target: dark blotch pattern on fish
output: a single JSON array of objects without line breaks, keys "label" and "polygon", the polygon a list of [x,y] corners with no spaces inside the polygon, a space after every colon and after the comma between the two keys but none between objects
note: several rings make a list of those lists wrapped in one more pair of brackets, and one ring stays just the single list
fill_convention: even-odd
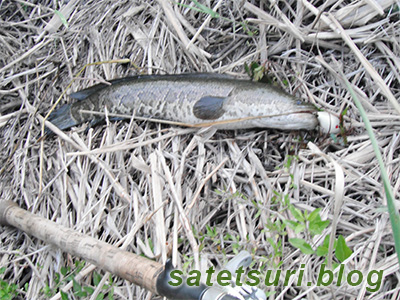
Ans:
[{"label": "dark blotch pattern on fish", "polygon": [[[104,112],[105,106],[110,113],[124,114],[129,116],[133,115],[143,117],[161,119],[190,125],[209,126],[210,121],[214,121],[214,126],[220,129],[239,129],[255,127],[286,129],[305,129],[312,130],[317,126],[316,109],[312,106],[299,101],[295,98],[273,87],[260,83],[237,79],[227,76],[215,74],[182,74],[180,75],[156,75],[138,76],[110,81],[111,85],[100,84],[73,94],[77,98],[81,100],[71,104],[68,110],[64,108],[51,114],[50,119],[58,128],[65,129],[99,117],[89,113],[83,113],[82,110]],[[62,122],[61,114],[65,114],[66,122]]]},{"label": "dark blotch pattern on fish", "polygon": [[197,118],[205,120],[214,120],[220,118],[224,113],[223,105],[226,98],[208,96],[204,97],[203,97],[193,105],[193,113]]}]

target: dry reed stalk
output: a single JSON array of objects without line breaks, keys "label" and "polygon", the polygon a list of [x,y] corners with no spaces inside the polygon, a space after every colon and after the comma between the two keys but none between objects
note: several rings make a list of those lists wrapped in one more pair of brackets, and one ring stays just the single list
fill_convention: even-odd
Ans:
[{"label": "dry reed stalk", "polygon": [[[273,290],[275,299],[331,299],[396,297],[398,270],[387,214],[382,206],[384,195],[377,163],[359,115],[348,93],[334,74],[339,66],[361,99],[373,126],[398,200],[400,183],[398,103],[400,82],[398,5],[393,1],[326,1],[322,3],[306,1],[200,1],[216,13],[215,17],[200,11],[193,1],[88,1],[2,1],[0,9],[0,84],[1,198],[15,201],[32,212],[135,253],[163,262],[170,255],[178,268],[189,266],[203,271],[212,265],[220,269],[238,248],[253,251],[257,267],[273,268],[280,263],[282,270],[297,269],[299,264],[306,264],[304,277],[312,286],[297,286],[295,277],[284,287],[282,279]],[[253,130],[229,132],[157,124],[131,118],[125,121],[111,121],[87,130],[87,124],[62,132],[54,128],[55,135],[44,140],[42,153],[38,141],[42,118],[77,72],[87,63],[128,57],[133,64],[108,64],[88,67],[66,94],[109,79],[140,73],[222,72],[245,78],[244,63],[259,62],[277,84],[291,93],[324,109],[343,116],[345,133],[332,137],[310,132],[283,132],[272,130]],[[344,236],[348,245],[354,252],[346,264],[346,271],[357,269],[367,272],[373,268],[384,269],[384,283],[377,293],[367,293],[365,282],[359,287],[319,287],[315,285],[318,269],[325,260],[315,255],[303,255],[272,228],[284,220],[296,220],[278,198],[286,196],[297,209],[309,212],[321,207],[321,217],[336,223],[336,232]],[[63,266],[74,266],[75,259],[11,229],[1,228],[0,267],[6,267],[5,281],[19,285],[21,298],[44,298],[43,287],[56,287],[55,278]],[[150,294],[114,277],[115,296],[127,299],[150,299]],[[343,168],[342,203],[335,199],[335,181],[340,177],[324,159],[326,155]],[[74,279],[84,286],[92,285],[93,266],[86,266]],[[309,240],[316,248],[334,228],[331,224],[323,233]],[[43,187],[39,186],[39,156],[44,160]],[[311,140],[322,152],[318,155],[306,147]],[[281,254],[276,253],[270,241],[282,242]],[[290,229],[284,231],[291,237],[306,237]],[[72,296],[72,282],[61,287]],[[62,14],[68,23],[66,27],[56,10]],[[107,274],[101,273],[102,282],[107,282]],[[64,95],[62,103],[73,101]],[[57,292],[52,299],[61,298]]]}]

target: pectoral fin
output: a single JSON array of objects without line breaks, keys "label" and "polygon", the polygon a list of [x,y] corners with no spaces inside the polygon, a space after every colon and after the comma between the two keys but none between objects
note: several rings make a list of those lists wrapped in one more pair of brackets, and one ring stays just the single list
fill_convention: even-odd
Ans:
[{"label": "pectoral fin", "polygon": [[213,120],[217,119],[223,115],[224,113],[223,105],[226,99],[227,98],[220,97],[206,96],[204,97],[203,97],[194,104],[193,110],[193,114],[198,118],[204,120]]}]

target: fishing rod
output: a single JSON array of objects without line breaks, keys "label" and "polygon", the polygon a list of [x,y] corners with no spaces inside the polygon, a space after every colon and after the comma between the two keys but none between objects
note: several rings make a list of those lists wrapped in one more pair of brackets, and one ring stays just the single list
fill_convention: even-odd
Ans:
[{"label": "fishing rod", "polygon": [[[185,283],[178,286],[174,286],[168,283],[171,279],[171,272],[175,270],[170,260],[165,265],[123,250],[111,245],[31,213],[11,201],[0,201],[0,225],[12,226],[47,243],[54,245],[66,252],[83,259],[101,268],[149,291],[169,299],[180,300],[266,300],[265,293],[257,288],[244,285],[233,287],[222,287],[216,284],[210,286],[203,284],[196,286],[190,286]],[[227,264],[225,269],[233,273],[237,268],[250,266],[251,256],[247,251],[242,251]]]}]

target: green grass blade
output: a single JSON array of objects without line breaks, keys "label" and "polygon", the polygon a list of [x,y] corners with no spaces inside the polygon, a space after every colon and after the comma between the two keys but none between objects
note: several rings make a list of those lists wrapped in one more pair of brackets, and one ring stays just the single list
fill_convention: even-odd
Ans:
[{"label": "green grass blade", "polygon": [[395,247],[398,259],[400,264],[400,216],[395,206],[394,201],[394,197],[391,185],[380,150],[371,125],[369,120],[363,107],[351,85],[343,73],[342,78],[353,99],[353,100],[357,107],[363,120],[377,159],[379,164],[380,169],[386,196],[387,200],[387,205],[389,213],[395,243]]},{"label": "green grass blade", "polygon": [[206,14],[207,14],[214,18],[218,18],[220,17],[219,14],[211,9],[195,0],[192,0],[193,3]]},{"label": "green grass blade", "polygon": [[59,17],[62,23],[65,27],[66,28],[68,29],[68,22],[63,14],[58,10],[54,10],[55,14]]}]

